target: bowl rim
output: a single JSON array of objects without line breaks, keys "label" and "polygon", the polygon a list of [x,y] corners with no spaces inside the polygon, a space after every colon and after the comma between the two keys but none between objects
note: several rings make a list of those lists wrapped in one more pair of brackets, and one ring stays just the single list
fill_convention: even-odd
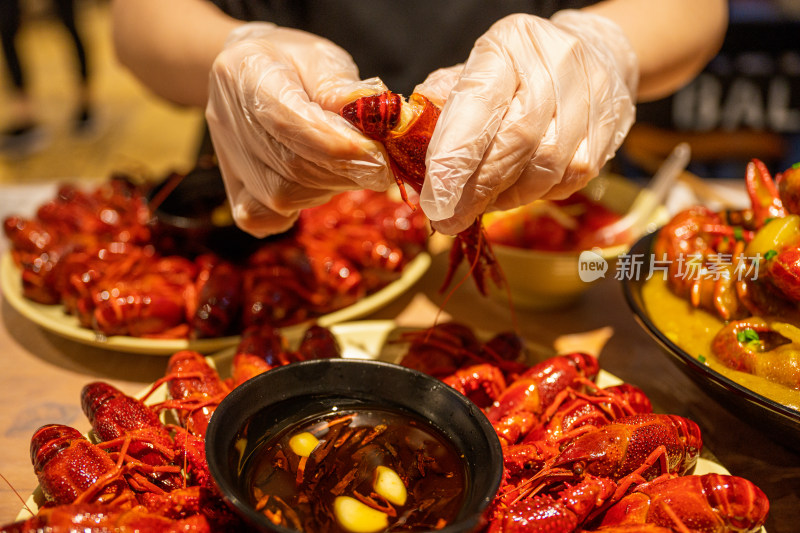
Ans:
[{"label": "bowl rim", "polygon": [[[697,360],[672,341],[655,325],[644,306],[641,294],[641,287],[649,272],[650,261],[644,261],[643,270],[638,279],[622,278],[621,283],[624,296],[637,322],[672,358],[676,362],[682,363],[692,377],[706,383],[710,382],[717,387],[733,394],[733,398],[752,404],[771,413],[779,423],[784,424],[788,430],[800,435],[800,411],[774,401],[730,379]],[[640,238],[631,248],[630,254],[643,254],[647,257],[653,254],[652,247],[658,231]]]},{"label": "bowl rim", "polygon": [[[175,171],[168,174],[161,179],[153,182],[145,196],[147,206],[150,211],[150,225],[161,224],[172,226],[181,230],[206,230],[211,231],[235,227],[233,220],[224,225],[216,225],[211,211],[189,215],[176,213],[165,209],[165,205],[169,205],[168,200],[175,191],[171,189],[158,205],[153,208],[151,203],[164,187],[168,187],[172,179],[178,179],[178,184],[173,188],[176,189],[185,183],[189,183],[193,179],[209,179],[208,174],[203,173],[214,173],[215,178],[220,171],[218,165],[206,162],[197,165],[188,171],[183,173]],[[217,208],[225,206],[228,201],[224,194],[219,197]],[[220,172],[215,180],[222,184],[224,189],[224,181]]]},{"label": "bowl rim", "polygon": [[[313,384],[309,390],[291,391],[275,387],[265,392],[269,398],[268,402],[261,401],[242,404],[242,400],[253,395],[252,389],[264,390],[263,381],[280,382],[284,375],[291,372],[312,372],[314,367],[336,366],[356,372],[359,367],[368,372],[391,372],[397,380],[404,376],[410,379],[428,382],[441,394],[445,394],[463,408],[488,448],[490,457],[480,457],[474,462],[478,470],[489,469],[489,483],[485,486],[474,489],[480,496],[480,506],[471,509],[471,514],[436,531],[442,533],[453,533],[473,530],[478,526],[482,513],[492,502],[502,480],[502,449],[497,433],[480,408],[465,396],[436,378],[417,370],[394,363],[371,359],[334,358],[302,361],[274,368],[251,379],[234,389],[220,403],[211,418],[205,438],[206,457],[211,475],[225,501],[243,518],[256,527],[278,532],[297,533],[296,531],[264,522],[261,514],[254,511],[250,505],[237,495],[238,491],[228,479],[228,473],[215,450],[227,446],[223,435],[227,433],[238,435],[241,424],[235,428],[230,427],[229,413],[236,413],[237,420],[246,422],[266,406],[296,398],[330,395],[347,398],[349,393],[355,398],[363,399],[366,392],[359,393],[360,389],[354,383],[344,384],[331,390],[315,390]],[[451,432],[430,420],[406,399],[405,404],[402,398],[392,403],[396,407],[406,410],[429,423],[448,439]],[[379,405],[387,398],[379,396],[375,404]],[[451,440],[456,449],[463,454],[464,450]]]}]

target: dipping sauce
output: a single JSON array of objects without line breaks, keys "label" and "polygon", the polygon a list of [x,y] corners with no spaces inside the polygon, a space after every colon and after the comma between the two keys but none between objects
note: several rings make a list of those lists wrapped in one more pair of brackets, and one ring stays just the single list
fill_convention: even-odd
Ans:
[{"label": "dipping sauce", "polygon": [[312,532],[370,533],[380,531],[428,531],[442,528],[455,520],[463,503],[468,482],[463,458],[448,439],[429,423],[408,413],[376,408],[360,408],[356,410],[331,411],[299,422],[264,443],[251,460],[249,490],[252,505],[274,523],[290,529]]}]

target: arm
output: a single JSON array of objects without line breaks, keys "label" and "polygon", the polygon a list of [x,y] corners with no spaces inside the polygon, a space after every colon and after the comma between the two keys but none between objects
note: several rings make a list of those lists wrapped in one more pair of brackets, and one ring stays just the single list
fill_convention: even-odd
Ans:
[{"label": "arm", "polygon": [[117,55],[122,64],[158,95],[179,104],[205,106],[208,96],[208,78],[212,63],[222,49],[225,39],[233,29],[243,23],[226,15],[210,2],[195,0],[113,0],[112,7],[113,40]]},{"label": "arm", "polygon": [[637,98],[640,102],[664,97],[679,89],[696,75],[718,51],[722,44],[727,26],[727,2],[723,0],[607,0],[588,7],[584,10],[611,19],[619,25],[629,40],[639,60],[640,77]]},{"label": "arm", "polygon": [[[206,77],[229,32],[242,22],[228,16],[209,2],[194,0],[113,0],[112,11],[114,44],[120,61],[156,93],[179,104],[204,105],[207,97]],[[613,20],[622,28],[637,54],[640,64],[639,100],[650,100],[665,96],[678,89],[696,74],[716,53],[722,42],[727,24],[727,3],[723,0],[606,0],[584,9]]]}]

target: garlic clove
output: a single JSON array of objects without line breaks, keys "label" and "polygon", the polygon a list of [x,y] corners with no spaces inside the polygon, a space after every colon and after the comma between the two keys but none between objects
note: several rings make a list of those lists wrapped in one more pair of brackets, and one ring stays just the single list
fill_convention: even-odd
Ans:
[{"label": "garlic clove", "polygon": [[347,496],[337,496],[334,501],[334,515],[339,524],[344,528],[353,533],[373,533],[384,530],[388,527],[388,516],[384,513],[368,506],[357,499]]},{"label": "garlic clove", "polygon": [[393,504],[400,506],[405,505],[407,498],[407,490],[401,478],[395,471],[388,467],[384,466],[377,466],[373,483],[373,489],[380,495]]},{"label": "garlic clove", "polygon": [[289,441],[289,446],[294,453],[301,457],[309,457],[320,441],[312,434],[308,432],[302,432],[291,437]]}]

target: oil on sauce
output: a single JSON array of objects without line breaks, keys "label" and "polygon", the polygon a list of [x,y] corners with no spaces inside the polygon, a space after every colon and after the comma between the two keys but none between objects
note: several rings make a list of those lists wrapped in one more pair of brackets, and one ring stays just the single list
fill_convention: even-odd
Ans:
[{"label": "oil on sauce", "polygon": [[711,350],[711,343],[715,335],[725,325],[722,321],[703,310],[694,308],[686,301],[673,294],[669,289],[666,282],[656,275],[643,284],[642,295],[648,315],[657,328],[675,344],[693,357],[702,359],[708,367],[729,379],[769,399],[792,408],[800,410],[800,392],[784,386],[773,383],[761,377],[730,369],[719,362],[714,356]]},{"label": "oil on sauce", "polygon": [[331,412],[296,423],[263,445],[252,463],[250,486],[252,504],[272,522],[298,531],[329,531],[333,533],[369,533],[377,531],[427,531],[440,528],[454,520],[462,505],[468,480],[462,458],[448,439],[428,423],[404,413],[382,409],[360,409]]}]

